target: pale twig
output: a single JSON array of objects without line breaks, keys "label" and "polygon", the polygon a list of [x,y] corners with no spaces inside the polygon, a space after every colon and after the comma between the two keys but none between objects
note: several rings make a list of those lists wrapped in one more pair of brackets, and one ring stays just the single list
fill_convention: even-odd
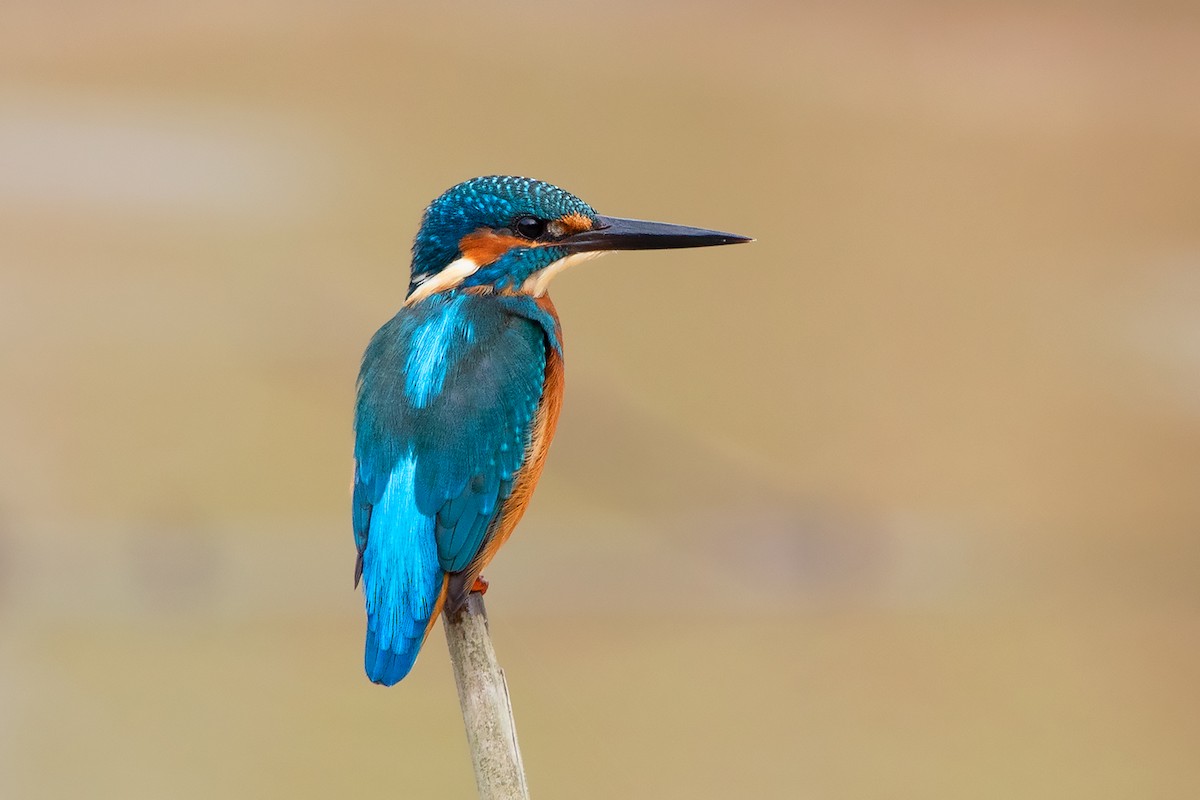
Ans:
[{"label": "pale twig", "polygon": [[463,612],[453,621],[446,614],[444,624],[479,793],[481,800],[528,800],[528,790],[517,739],[514,719],[505,676],[498,664],[490,638],[487,617],[482,595],[472,591]]}]

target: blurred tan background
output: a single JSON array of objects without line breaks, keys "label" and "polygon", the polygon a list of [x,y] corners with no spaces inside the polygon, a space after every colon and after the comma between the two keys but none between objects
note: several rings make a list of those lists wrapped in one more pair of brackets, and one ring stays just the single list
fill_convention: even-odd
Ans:
[{"label": "blurred tan background", "polygon": [[602,212],[714,227],[758,236],[751,247],[618,256],[574,270],[554,285],[568,346],[568,403],[533,511],[489,573],[494,640],[509,677],[535,798],[1197,798],[1200,785],[1200,10],[1186,3],[497,4],[292,3],[248,0],[206,4],[19,2],[5,5],[0,35],[0,790],[3,798],[472,797],[474,784],[439,626],[411,677],[391,691],[369,685],[361,671],[363,623],[348,517],[353,382],[364,343],[403,299],[410,242],[424,204],[454,182],[482,173],[530,174],[573,190]]}]

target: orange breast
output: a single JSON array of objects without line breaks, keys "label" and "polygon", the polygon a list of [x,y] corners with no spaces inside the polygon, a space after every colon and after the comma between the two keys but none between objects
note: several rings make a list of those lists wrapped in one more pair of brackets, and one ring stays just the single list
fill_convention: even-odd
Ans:
[{"label": "orange breast", "polygon": [[[514,476],[512,492],[501,508],[494,528],[483,548],[463,574],[454,576],[452,590],[461,587],[462,598],[451,598],[455,601],[465,601],[466,594],[478,576],[507,540],[524,514],[543,469],[550,445],[555,433],[562,404],[564,381],[564,366],[562,356],[553,348],[548,348],[542,398],[534,420],[524,463],[519,472]],[[561,330],[556,309],[548,296],[537,298],[538,306],[554,317],[557,337],[562,341]]]},{"label": "orange breast", "polygon": [[[520,471],[514,478],[512,493],[502,507],[495,531],[477,558],[478,571],[472,563],[471,571],[476,575],[494,556],[510,535],[524,513],[543,470],[549,447],[555,433],[562,403],[564,382],[564,366],[562,357],[556,349],[548,348],[546,371],[541,402],[536,414],[524,464]],[[553,315],[557,328],[558,318],[556,310],[548,297],[538,298],[538,305]]]}]

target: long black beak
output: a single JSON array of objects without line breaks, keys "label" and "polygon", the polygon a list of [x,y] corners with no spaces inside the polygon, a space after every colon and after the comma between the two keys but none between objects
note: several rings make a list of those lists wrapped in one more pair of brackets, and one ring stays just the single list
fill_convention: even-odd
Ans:
[{"label": "long black beak", "polygon": [[556,244],[576,252],[611,250],[639,250],[701,247],[732,244],[753,241],[750,237],[717,231],[672,224],[631,219],[598,216],[596,228],[566,237]]}]

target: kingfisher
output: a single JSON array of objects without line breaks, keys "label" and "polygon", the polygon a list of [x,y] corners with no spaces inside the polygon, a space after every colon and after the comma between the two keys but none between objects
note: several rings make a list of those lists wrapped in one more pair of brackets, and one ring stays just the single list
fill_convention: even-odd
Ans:
[{"label": "kingfisher", "polygon": [[546,291],[552,279],[567,268],[610,251],[699,247],[747,242],[749,237],[680,225],[602,216],[577,197],[549,183],[514,175],[472,178],[449,189],[427,207],[412,249],[411,278],[402,308],[371,338],[362,360],[356,399],[352,521],[357,550],[354,586],[363,585],[367,618],[364,664],[370,681],[391,687],[407,675],[439,613],[459,614],[470,592],[487,590],[480,574],[514,530],[525,511],[542,471],[562,406],[564,375],[562,336],[558,314]]}]

